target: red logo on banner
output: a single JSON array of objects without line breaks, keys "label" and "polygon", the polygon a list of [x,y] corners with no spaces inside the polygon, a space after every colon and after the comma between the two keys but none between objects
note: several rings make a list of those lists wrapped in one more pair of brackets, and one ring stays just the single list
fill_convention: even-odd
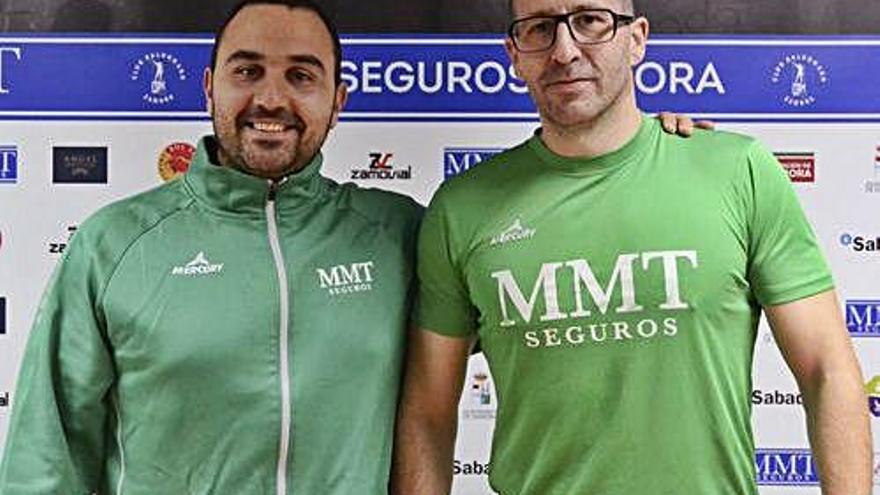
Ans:
[{"label": "red logo on banner", "polygon": [[815,153],[790,153],[783,152],[779,153],[774,153],[779,162],[786,170],[792,182],[801,183],[811,183],[815,182]]},{"label": "red logo on banner", "polygon": [[169,181],[185,173],[188,169],[196,150],[194,146],[188,143],[173,143],[165,148],[160,154],[158,162],[159,174],[164,181]]}]

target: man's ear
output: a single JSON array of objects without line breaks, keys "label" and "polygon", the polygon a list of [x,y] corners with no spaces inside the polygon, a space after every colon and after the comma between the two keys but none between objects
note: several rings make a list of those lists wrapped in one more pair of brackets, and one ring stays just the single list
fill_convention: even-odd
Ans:
[{"label": "man's ear", "polygon": [[206,101],[206,109],[209,115],[213,116],[213,89],[212,80],[213,74],[211,68],[206,67],[204,71],[203,78],[203,88]]},{"label": "man's ear", "polygon": [[633,67],[641,63],[645,57],[650,28],[649,21],[644,17],[637,17],[630,25],[630,66]]},{"label": "man's ear", "polygon": [[519,77],[517,67],[519,60],[519,53],[516,49],[511,38],[507,37],[504,44],[506,52],[513,68],[515,77]]},{"label": "man's ear", "polygon": [[347,100],[348,95],[346,83],[340,83],[336,89],[334,99],[334,105],[330,125],[331,128],[335,127],[338,122],[339,116]]}]

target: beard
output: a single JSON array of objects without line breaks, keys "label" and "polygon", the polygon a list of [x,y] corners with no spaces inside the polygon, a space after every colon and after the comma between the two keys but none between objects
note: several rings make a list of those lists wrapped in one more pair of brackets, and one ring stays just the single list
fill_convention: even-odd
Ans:
[{"label": "beard", "polygon": [[[277,179],[296,172],[303,168],[315,158],[329,133],[332,113],[327,122],[310,128],[297,114],[286,110],[268,111],[259,107],[252,107],[237,116],[229,115],[212,109],[214,118],[212,123],[218,146],[218,160],[221,165],[236,169],[250,175],[272,179]],[[283,125],[286,129],[277,136],[257,132],[251,123],[256,120],[264,120]]]}]

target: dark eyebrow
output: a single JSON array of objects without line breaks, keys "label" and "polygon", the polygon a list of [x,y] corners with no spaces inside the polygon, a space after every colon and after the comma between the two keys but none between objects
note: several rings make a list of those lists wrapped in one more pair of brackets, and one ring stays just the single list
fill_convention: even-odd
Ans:
[{"label": "dark eyebrow", "polygon": [[[304,54],[295,54],[287,56],[287,60],[292,63],[306,64],[313,66],[322,72],[326,72],[326,68],[320,59],[312,55]],[[229,63],[240,60],[249,61],[260,61],[265,59],[265,56],[257,52],[246,50],[237,50],[228,56],[225,63]]]},{"label": "dark eyebrow", "polygon": [[264,56],[257,52],[250,51],[246,50],[237,50],[228,56],[225,63],[230,63],[237,60],[254,61],[258,61],[264,59]]},{"label": "dark eyebrow", "polygon": [[293,63],[298,63],[305,64],[313,66],[318,69],[322,72],[326,72],[326,68],[320,59],[312,55],[302,54],[296,55],[290,55],[286,58]]}]

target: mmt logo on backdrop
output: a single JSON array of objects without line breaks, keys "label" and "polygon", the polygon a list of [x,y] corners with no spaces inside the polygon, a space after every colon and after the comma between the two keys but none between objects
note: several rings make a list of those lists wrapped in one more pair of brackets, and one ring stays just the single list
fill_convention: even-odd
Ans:
[{"label": "mmt logo on backdrop", "polygon": [[464,172],[484,161],[504,151],[503,148],[451,148],[444,148],[444,179],[448,179]]},{"label": "mmt logo on backdrop", "polygon": [[756,449],[756,476],[758,485],[779,485],[783,486],[812,485],[819,485],[818,472],[815,465],[812,452],[807,449]]},{"label": "mmt logo on backdrop", "polygon": [[0,183],[16,183],[18,178],[18,150],[16,146],[12,145],[0,145]]},{"label": "mmt logo on backdrop", "polygon": [[850,334],[854,337],[880,337],[880,309],[880,300],[847,300],[845,307],[846,324]]}]

